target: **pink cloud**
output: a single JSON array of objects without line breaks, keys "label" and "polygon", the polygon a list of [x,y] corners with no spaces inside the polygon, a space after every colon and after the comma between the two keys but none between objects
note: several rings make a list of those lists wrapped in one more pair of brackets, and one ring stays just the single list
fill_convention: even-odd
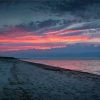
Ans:
[{"label": "pink cloud", "polygon": [[[13,29],[7,32],[0,34],[0,44],[7,44],[9,45],[5,46],[1,45],[0,47],[0,51],[10,51],[21,50],[36,49],[42,50],[56,48],[62,48],[66,47],[67,44],[83,43],[92,43],[99,42],[100,44],[100,38],[98,37],[99,39],[94,38],[87,35],[77,35],[69,36],[57,35],[59,34],[68,33],[75,32],[79,32],[84,30],[61,30],[57,31],[49,32],[39,35],[36,33],[32,32],[28,32],[24,30],[16,28],[13,28]],[[59,46],[58,45],[52,46],[41,46],[41,43],[43,45],[50,43],[48,44],[54,44],[58,43],[59,44],[63,44]],[[15,46],[11,46],[10,44],[17,44],[15,43],[19,44],[19,45]],[[31,44],[30,47],[29,45],[23,46],[25,45],[20,45],[21,44]],[[33,44],[35,44],[35,47],[34,45],[33,47],[32,43]],[[40,46],[38,45],[36,45],[37,44],[40,44]]]}]

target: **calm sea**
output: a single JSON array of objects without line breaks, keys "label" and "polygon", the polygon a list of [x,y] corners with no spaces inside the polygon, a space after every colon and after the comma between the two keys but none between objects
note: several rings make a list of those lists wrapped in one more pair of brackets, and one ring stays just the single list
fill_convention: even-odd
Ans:
[{"label": "calm sea", "polygon": [[69,69],[74,70],[82,71],[83,72],[87,72],[91,73],[98,74],[100,75],[100,60],[36,60],[28,59],[26,60],[25,58],[25,61],[34,62],[43,64],[50,65],[57,67]]}]

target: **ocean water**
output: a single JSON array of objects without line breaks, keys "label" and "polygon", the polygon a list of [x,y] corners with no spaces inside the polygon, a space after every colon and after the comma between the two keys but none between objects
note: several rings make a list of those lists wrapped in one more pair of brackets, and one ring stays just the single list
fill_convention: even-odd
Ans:
[{"label": "ocean water", "polygon": [[87,72],[100,75],[100,60],[38,60],[26,59],[28,60],[24,60],[26,61],[39,63],[49,65],[53,65],[51,66],[58,67],[68,69],[80,71],[85,72]]}]

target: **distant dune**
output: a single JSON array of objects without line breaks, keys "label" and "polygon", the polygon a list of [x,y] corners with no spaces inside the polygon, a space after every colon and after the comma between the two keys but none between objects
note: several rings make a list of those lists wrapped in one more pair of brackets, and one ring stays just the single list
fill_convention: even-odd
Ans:
[{"label": "distant dune", "polygon": [[76,71],[68,70],[60,68],[56,68],[52,66],[42,65],[44,64],[33,63],[22,61],[18,59],[10,57],[0,57],[0,100],[100,100],[100,76],[98,75],[87,73]]}]

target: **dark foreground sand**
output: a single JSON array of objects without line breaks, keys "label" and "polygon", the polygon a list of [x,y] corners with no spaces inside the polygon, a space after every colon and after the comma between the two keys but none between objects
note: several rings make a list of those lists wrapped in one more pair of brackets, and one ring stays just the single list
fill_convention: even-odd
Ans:
[{"label": "dark foreground sand", "polygon": [[43,64],[31,63],[19,60],[14,58],[6,57],[0,57],[0,100],[100,100],[100,76],[98,75],[80,72],[78,71],[67,70],[50,66],[44,65]]}]

